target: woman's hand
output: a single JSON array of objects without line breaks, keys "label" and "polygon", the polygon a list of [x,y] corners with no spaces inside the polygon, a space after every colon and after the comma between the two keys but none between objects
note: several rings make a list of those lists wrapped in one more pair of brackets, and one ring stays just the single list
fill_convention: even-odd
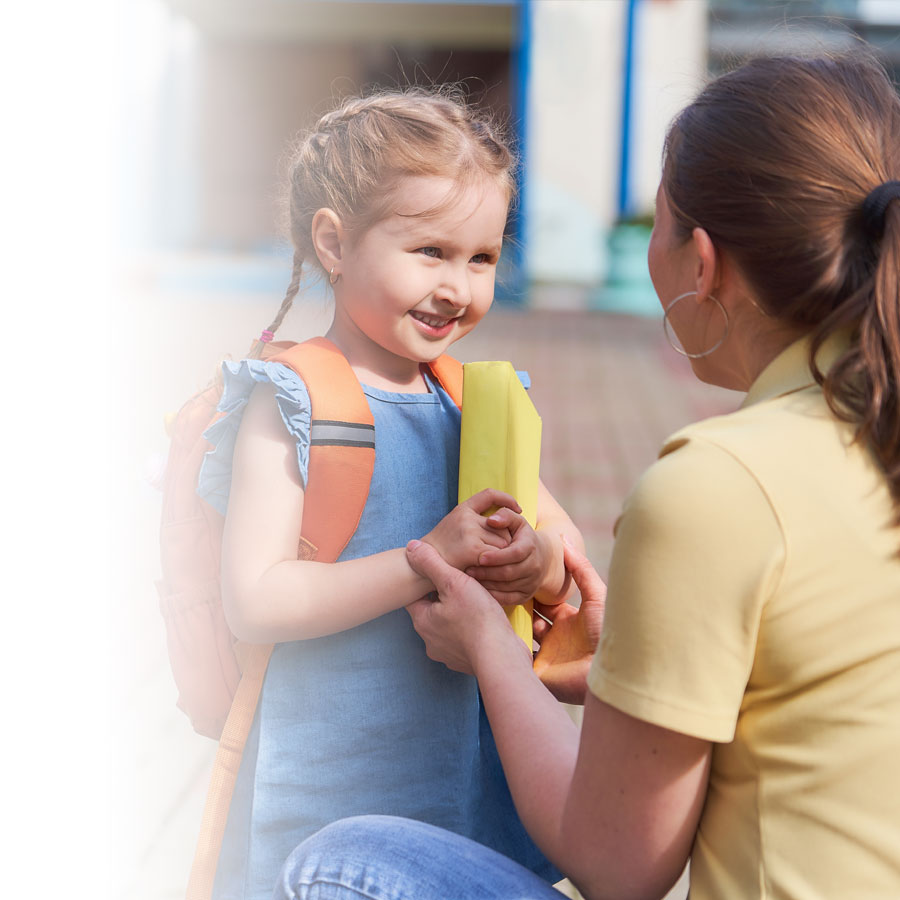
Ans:
[{"label": "woman's hand", "polygon": [[514,633],[502,608],[478,582],[447,563],[428,542],[411,540],[407,547],[407,558],[412,569],[434,585],[438,598],[425,597],[407,606],[415,628],[425,642],[428,657],[456,671],[478,675],[478,658],[487,653],[497,654],[507,652],[531,655],[523,643]]},{"label": "woman's hand", "polygon": [[481,554],[477,564],[467,567],[465,572],[481,583],[499,603],[506,605],[519,604],[531,600],[542,586],[553,559],[553,549],[546,533],[536,532],[522,515],[508,507],[501,508],[486,518],[487,524],[501,534],[509,534],[512,540],[499,549],[488,549]]},{"label": "woman's hand", "polygon": [[434,547],[444,560],[454,567],[461,570],[478,563],[479,558],[487,551],[506,547],[513,538],[505,526],[497,524],[492,526],[483,514],[492,507],[499,506],[502,511],[515,515],[521,508],[512,496],[501,491],[486,489],[474,495],[450,511],[422,540]]},{"label": "woman's hand", "polygon": [[551,606],[536,603],[533,624],[534,637],[540,648],[534,660],[534,669],[545,685],[558,700],[572,704],[583,704],[587,685],[587,674],[602,631],[607,588],[586,557],[567,544],[564,548],[565,564],[581,594],[581,604],[578,609],[566,602]]}]

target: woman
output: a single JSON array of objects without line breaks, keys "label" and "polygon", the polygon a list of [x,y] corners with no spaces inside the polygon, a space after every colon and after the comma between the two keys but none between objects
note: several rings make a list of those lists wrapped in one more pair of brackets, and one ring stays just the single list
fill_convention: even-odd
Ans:
[{"label": "woman", "polygon": [[[429,547],[413,541],[409,560],[438,587],[440,600],[421,599],[409,610],[431,656],[477,677],[517,807],[535,841],[589,898],[660,897],[691,861],[691,898],[897,897],[900,891],[900,407],[900,100],[881,69],[865,57],[756,60],[714,81],[676,119],[668,136],[648,264],[666,316],[700,380],[748,392],[740,411],[687,427],[669,440],[628,499],[617,527],[602,636],[586,679],[585,714],[580,735],[539,681],[496,607],[474,580],[449,568]],[[507,861],[413,822],[362,819],[333,826],[299,848],[284,870],[286,896],[305,896],[303,885],[318,883],[316,897],[344,896],[338,884],[378,897],[559,897]],[[603,586],[582,557],[570,551],[566,558],[584,597],[582,613],[565,606],[543,630],[535,668],[559,696],[569,697],[584,686],[591,618],[602,605]]]}]

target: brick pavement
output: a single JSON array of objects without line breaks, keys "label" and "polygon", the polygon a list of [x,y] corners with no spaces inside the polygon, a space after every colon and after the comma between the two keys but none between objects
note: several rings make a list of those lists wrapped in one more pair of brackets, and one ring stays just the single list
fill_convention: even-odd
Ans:
[{"label": "brick pavement", "polygon": [[[270,298],[239,296],[228,299],[134,290],[126,325],[138,338],[117,398],[123,438],[129,449],[121,472],[123,513],[131,522],[122,546],[122,592],[129,600],[117,625],[121,638],[117,652],[123,676],[113,690],[116,715],[115,740],[120,763],[116,778],[120,807],[118,894],[136,900],[181,900],[213,749],[212,743],[193,734],[185,718],[176,710],[152,581],[156,576],[156,528],[159,496],[147,484],[159,466],[166,445],[162,417],[205,381],[223,350],[239,357],[276,305]],[[542,477],[582,530],[592,559],[602,574],[608,565],[613,525],[623,499],[639,473],[653,460],[662,438],[685,423],[736,407],[738,395],[697,383],[685,361],[667,347],[658,320],[606,314],[546,310],[527,313],[496,307],[476,330],[455,348],[461,360],[508,358],[531,374],[533,399],[544,421]],[[322,331],[327,324],[327,309],[315,305],[292,312],[282,332],[299,339]]]}]

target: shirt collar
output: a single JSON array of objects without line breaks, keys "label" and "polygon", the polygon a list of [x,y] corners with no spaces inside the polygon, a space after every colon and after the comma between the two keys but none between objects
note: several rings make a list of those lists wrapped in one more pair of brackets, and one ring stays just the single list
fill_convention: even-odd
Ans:
[{"label": "shirt collar", "polygon": [[[811,387],[816,383],[809,366],[810,336],[806,336],[791,344],[766,366],[751,386],[742,404],[741,408]],[[840,331],[830,335],[816,353],[816,360],[820,370],[826,373],[831,366],[848,348],[850,341],[849,332]]]}]

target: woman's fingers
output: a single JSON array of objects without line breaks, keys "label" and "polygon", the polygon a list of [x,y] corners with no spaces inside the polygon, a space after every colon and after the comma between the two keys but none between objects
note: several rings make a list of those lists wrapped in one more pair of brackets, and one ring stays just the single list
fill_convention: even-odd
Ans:
[{"label": "woman's fingers", "polygon": [[535,601],[535,610],[538,615],[552,624],[559,618],[565,618],[570,615],[577,613],[577,607],[570,603],[566,602],[547,604]]},{"label": "woman's fingers", "polygon": [[407,605],[406,609],[412,618],[414,625],[424,616],[427,615],[427,611],[434,601],[427,595]]},{"label": "woman's fingers", "polygon": [[539,644],[549,631],[552,625],[535,612],[533,612],[532,619],[532,630],[534,638]]},{"label": "woman's fingers", "polygon": [[604,603],[606,595],[606,586],[586,556],[564,541],[564,566],[570,572],[581,595],[583,602],[593,602]]},{"label": "woman's fingers", "polygon": [[461,578],[467,578],[464,574],[446,562],[437,550],[425,541],[413,540],[407,546],[407,558],[411,567],[420,575],[428,579],[439,594],[446,591]]}]

